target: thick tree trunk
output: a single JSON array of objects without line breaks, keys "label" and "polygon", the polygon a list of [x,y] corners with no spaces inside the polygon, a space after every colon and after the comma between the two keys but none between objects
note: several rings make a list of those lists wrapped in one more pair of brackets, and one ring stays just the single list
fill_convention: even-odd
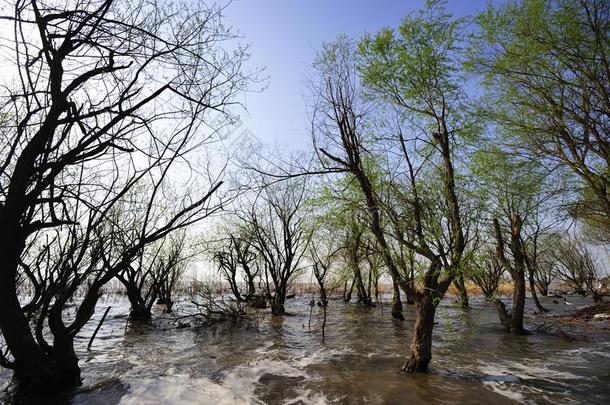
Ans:
[{"label": "thick tree trunk", "polygon": [[[513,258],[513,265],[508,261],[504,253],[504,243],[499,222],[495,217],[493,221],[495,237],[497,243],[496,250],[496,254],[499,260],[510,273],[513,280],[512,309],[510,316],[510,329],[512,333],[519,334],[524,334],[525,330],[523,325],[525,301],[526,289],[525,279],[526,261],[520,235],[521,229],[521,218],[517,215],[512,215],[511,220],[511,235],[510,248]],[[506,326],[503,318],[506,311],[502,315],[498,305],[500,319],[504,326]]]},{"label": "thick tree trunk", "polygon": [[52,361],[37,344],[33,337],[27,320],[21,310],[19,302],[16,296],[2,280],[0,284],[0,325],[5,342],[14,359],[14,374],[18,383],[18,389],[27,392],[55,391],[60,382],[60,377]]},{"label": "thick tree trunk", "polygon": [[514,280],[514,288],[512,297],[513,303],[511,315],[511,332],[518,334],[526,333],[523,325],[526,289],[524,273],[523,269],[515,269],[517,276]]},{"label": "thick tree trunk", "polygon": [[285,314],[285,303],[286,291],[284,286],[280,286],[275,292],[271,304],[272,315],[281,315]]},{"label": "thick tree trunk", "polygon": [[0,269],[0,328],[6,344],[14,359],[14,373],[19,385],[19,389],[25,392],[39,392],[56,390],[60,384],[60,377],[52,361],[37,343],[32,334],[29,323],[22,310],[16,293],[15,274],[17,267],[17,260],[22,249],[19,249],[19,243],[14,236],[4,234],[0,239],[0,256],[4,260]]},{"label": "thick tree trunk", "polygon": [[393,280],[393,296],[392,303],[391,314],[394,319],[404,320],[405,319],[402,312],[403,308],[401,299],[400,294],[400,290],[398,284]]},{"label": "thick tree trunk", "polygon": [[432,335],[434,324],[435,312],[436,308],[431,292],[426,292],[416,299],[416,317],[415,328],[412,339],[409,357],[402,370],[406,372],[426,372],[432,357]]},{"label": "thick tree trunk", "polygon": [[127,295],[130,302],[131,307],[129,316],[129,320],[134,321],[147,321],[151,320],[152,316],[151,310],[147,306],[142,298],[138,289],[134,287],[127,287]]},{"label": "thick tree trunk", "polygon": [[506,311],[506,308],[504,303],[499,299],[499,298],[495,300],[495,304],[501,323],[505,328],[509,332],[511,328],[511,314]]},{"label": "thick tree trunk", "polygon": [[355,279],[357,290],[358,302],[362,304],[369,305],[371,303],[367,293],[367,288],[364,283],[362,276],[361,271],[359,267],[355,267]]},{"label": "thick tree trunk", "polygon": [[323,307],[327,307],[328,303],[328,299],[326,290],[323,284],[320,284],[320,297],[321,303]]},{"label": "thick tree trunk", "polygon": [[63,384],[66,386],[71,387],[79,386],[81,383],[81,372],[78,363],[78,358],[76,355],[74,348],[74,342],[72,337],[68,335],[63,336],[55,336],[54,338],[53,347],[54,359]]}]

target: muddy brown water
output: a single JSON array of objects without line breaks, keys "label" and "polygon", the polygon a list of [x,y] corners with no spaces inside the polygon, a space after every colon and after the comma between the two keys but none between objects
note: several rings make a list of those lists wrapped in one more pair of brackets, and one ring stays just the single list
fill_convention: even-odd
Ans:
[{"label": "muddy brown water", "polygon": [[[309,297],[298,297],[287,302],[288,317],[272,317],[264,311],[258,312],[255,320],[246,325],[222,325],[214,328],[169,330],[146,326],[126,326],[127,303],[121,298],[108,298],[100,304],[94,318],[80,334],[76,343],[84,380],[83,386],[63,402],[74,404],[357,404],[365,403],[380,404],[460,403],[475,404],[534,403],[538,404],[575,403],[610,404],[610,344],[604,333],[579,340],[539,333],[518,337],[508,335],[499,328],[494,308],[475,298],[471,310],[462,310],[446,298],[439,308],[434,333],[433,359],[430,374],[414,375],[397,374],[405,356],[414,320],[414,309],[405,307],[406,322],[391,320],[387,306],[370,308],[333,301],[328,309],[327,336],[324,342],[321,337],[321,310],[315,307],[309,331]],[[589,302],[580,298],[570,298],[572,307],[545,298],[543,302],[555,313],[584,306]],[[87,342],[105,308],[110,304],[112,308],[91,349],[86,351]],[[10,379],[8,370],[0,370],[0,386],[7,386]],[[610,328],[610,321],[601,321],[597,329]],[[534,311],[528,302],[528,313]]]}]

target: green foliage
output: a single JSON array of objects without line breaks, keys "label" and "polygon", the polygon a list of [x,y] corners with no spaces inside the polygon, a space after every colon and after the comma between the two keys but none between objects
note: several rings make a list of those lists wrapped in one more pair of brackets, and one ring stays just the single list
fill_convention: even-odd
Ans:
[{"label": "green foliage", "polygon": [[464,60],[462,47],[466,38],[466,20],[455,18],[445,10],[445,1],[428,1],[425,8],[418,13],[406,16],[396,30],[386,28],[373,35],[365,35],[358,44],[359,58],[359,71],[364,85],[368,90],[390,103],[400,107],[408,120],[416,123],[430,132],[438,130],[437,121],[441,117],[452,130],[459,130],[463,137],[475,133],[474,121],[468,117],[470,112],[463,87],[466,81],[462,66]]},{"label": "green foliage", "polygon": [[491,145],[477,150],[474,154],[471,165],[472,171],[475,175],[479,185],[478,192],[478,198],[485,207],[485,211],[493,217],[509,219],[512,214],[518,214],[525,220],[536,211],[555,193],[558,184],[552,185],[543,168],[534,161],[520,158],[496,146]]},{"label": "green foliage", "polygon": [[[468,69],[481,74],[490,96],[484,112],[496,122],[504,140],[508,141],[517,150],[524,151],[532,158],[543,160],[547,168],[566,167],[581,178],[582,184],[578,189],[585,189],[580,206],[593,202],[605,217],[610,216],[610,167],[610,142],[608,138],[608,122],[610,115],[610,10],[610,0],[577,1],[567,0],[523,0],[518,2],[509,2],[499,7],[491,6],[477,18],[480,28],[469,51]],[[581,211],[580,219],[597,221]]]}]

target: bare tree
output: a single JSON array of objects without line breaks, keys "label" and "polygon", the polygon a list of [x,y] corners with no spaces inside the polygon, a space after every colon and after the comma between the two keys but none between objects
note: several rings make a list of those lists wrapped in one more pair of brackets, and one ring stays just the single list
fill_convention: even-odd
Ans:
[{"label": "bare tree", "polygon": [[186,236],[186,232],[179,232],[177,235],[169,236],[163,253],[157,262],[155,268],[155,278],[159,287],[157,304],[161,304],[165,306],[164,312],[169,313],[173,312],[174,294],[179,282],[187,267],[191,256],[185,252]]},{"label": "bare tree", "polygon": [[470,279],[481,289],[488,302],[492,301],[495,296],[505,270],[502,264],[498,259],[496,255],[493,251],[484,251],[484,253],[478,257],[473,258],[471,265],[473,268],[469,275]]},{"label": "bare tree", "polygon": [[[0,251],[4,261],[0,270],[0,327],[10,354],[2,363],[14,370],[22,388],[30,392],[44,392],[80,385],[80,372],[72,341],[94,311],[100,288],[124,269],[140,250],[171,232],[197,222],[209,214],[212,196],[221,183],[200,184],[187,199],[180,198],[163,222],[142,226],[139,236],[118,254],[112,245],[119,224],[113,224],[109,213],[134,185],[147,176],[153,177],[154,189],[147,200],[151,208],[159,202],[160,191],[170,171],[190,151],[207,140],[212,134],[200,131],[203,123],[216,128],[233,121],[228,109],[236,94],[249,80],[241,75],[241,64],[247,56],[242,49],[224,53],[220,44],[235,37],[220,23],[221,9],[140,1],[126,2],[103,0],[61,3],[33,0],[16,0],[10,14],[0,16],[3,23],[13,23],[14,41],[2,45],[13,51],[17,84],[4,88],[1,111],[11,111],[11,123],[1,128],[0,167]],[[48,319],[49,335],[40,328],[31,329],[31,320],[20,304],[16,288],[21,272],[42,292],[40,319]],[[45,248],[45,234],[54,234],[49,250],[57,260],[40,259],[41,268],[50,267],[52,272],[30,272],[24,264],[31,261],[33,245]],[[82,286],[86,290],[73,322],[66,324],[62,318],[64,305]]]},{"label": "bare tree", "polygon": [[586,244],[581,240],[576,238],[574,239],[569,239],[558,244],[553,252],[553,256],[555,260],[555,267],[558,277],[578,294],[585,296],[591,294],[592,298],[597,302],[601,301],[601,297],[597,285],[598,278],[597,259]]},{"label": "bare tree", "polygon": [[258,195],[255,203],[247,212],[239,213],[247,228],[251,229],[253,240],[253,247],[263,264],[262,275],[273,315],[280,315],[285,313],[285,302],[287,293],[294,276],[302,269],[301,262],[309,241],[309,235],[306,231],[305,199],[306,193],[306,182],[298,178],[265,186]]},{"label": "bare tree", "polygon": [[[173,304],[172,291],[184,269],[188,257],[183,256],[185,232],[181,230],[174,235],[169,234],[153,243],[146,245],[141,249],[135,251],[135,255],[132,259],[116,276],[125,288],[131,307],[129,319],[133,321],[149,321],[152,317],[152,308],[155,303],[163,303],[167,312],[171,312]],[[127,231],[129,221],[124,218],[121,222],[122,226],[122,231],[115,241],[113,248],[118,251],[127,248],[121,252],[121,256],[127,260],[130,242],[138,239],[138,235],[141,231],[139,227],[133,232]],[[136,206],[129,204],[131,214],[137,210]],[[136,226],[141,226],[142,222],[136,219]]]},{"label": "bare tree", "polygon": [[561,243],[560,239],[564,236],[559,233],[554,232],[543,235],[540,241],[539,251],[539,256],[537,270],[534,276],[534,280],[539,292],[543,296],[548,296],[550,286],[557,277],[555,262],[553,254],[557,243]]},{"label": "bare tree", "polygon": [[239,266],[235,249],[233,236],[231,235],[227,243],[223,243],[223,246],[219,246],[212,251],[212,260],[217,264],[219,272],[228,284],[231,291],[237,302],[245,301],[243,300],[238,283],[238,278]]},{"label": "bare tree", "polygon": [[341,246],[336,247],[336,243],[332,242],[332,234],[323,236],[319,230],[313,234],[308,250],[312,266],[312,270],[318,286],[320,297],[319,305],[322,307],[323,314],[322,333],[322,338],[325,339],[325,332],[327,317],[327,310],[330,296],[339,283],[337,277],[333,278],[332,270],[339,252],[343,247]]}]

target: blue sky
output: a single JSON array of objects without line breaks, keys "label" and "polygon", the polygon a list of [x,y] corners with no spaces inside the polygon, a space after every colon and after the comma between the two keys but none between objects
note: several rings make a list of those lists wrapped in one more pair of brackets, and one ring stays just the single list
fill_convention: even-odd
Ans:
[{"label": "blue sky", "polygon": [[[396,27],[402,17],[423,7],[426,0],[240,0],[235,0],[225,11],[225,22],[232,26],[244,36],[244,42],[251,44],[251,54],[250,67],[266,67],[264,75],[269,76],[267,89],[260,93],[248,93],[245,101],[248,112],[242,114],[242,125],[236,133],[241,133],[246,129],[263,142],[298,148],[306,147],[310,141],[305,99],[307,92],[307,78],[311,71],[310,67],[317,51],[323,42],[332,41],[340,32],[356,38],[367,32],[375,32],[385,26]],[[490,0],[449,0],[447,4],[449,10],[458,16],[473,15],[485,8]]]}]

